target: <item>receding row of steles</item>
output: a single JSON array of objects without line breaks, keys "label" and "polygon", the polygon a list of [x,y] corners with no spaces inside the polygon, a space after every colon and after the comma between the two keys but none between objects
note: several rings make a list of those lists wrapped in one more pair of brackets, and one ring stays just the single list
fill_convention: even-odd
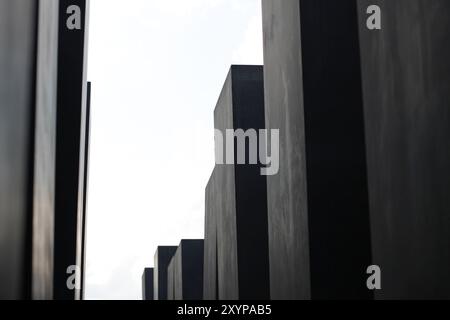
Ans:
[{"label": "receding row of steles", "polygon": [[[450,2],[446,0],[341,0],[263,0],[264,66],[232,66],[214,111],[215,128],[226,137],[226,130],[267,130],[267,151],[257,142],[258,154],[270,155],[272,170],[262,174],[269,164],[260,157],[256,165],[248,160],[252,152],[251,133],[246,136],[246,164],[239,164],[239,142],[234,148],[234,158],[218,159],[205,193],[205,240],[183,241],[179,247],[160,247],[156,253],[154,272],[146,272],[144,278],[154,282],[153,295],[146,291],[148,299],[202,299],[211,300],[280,299],[411,299],[450,298],[450,96]],[[216,135],[216,155],[223,155],[228,150],[217,150],[220,135]]]}]

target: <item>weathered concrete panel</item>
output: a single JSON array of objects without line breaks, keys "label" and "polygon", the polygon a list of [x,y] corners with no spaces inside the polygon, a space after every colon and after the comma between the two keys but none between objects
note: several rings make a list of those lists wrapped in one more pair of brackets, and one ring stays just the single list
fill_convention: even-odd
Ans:
[{"label": "weathered concrete panel", "polygon": [[371,263],[369,221],[363,115],[358,38],[356,2],[352,0],[295,0],[277,1],[263,0],[266,121],[267,129],[280,129],[280,171],[278,175],[268,177],[268,199],[271,283],[271,294],[273,299],[287,299],[370,298],[371,294],[367,291],[365,270]]},{"label": "weathered concrete panel", "polygon": [[[376,299],[450,299],[450,147],[450,2],[445,0],[408,0],[376,1],[358,1],[366,130],[373,252],[374,263],[380,266],[382,271],[382,290],[376,292]],[[366,10],[369,5],[379,5],[382,11],[382,30],[370,31],[366,28]]]},{"label": "weathered concrete panel", "polygon": [[[212,209],[216,216],[217,236],[217,250],[218,298],[222,300],[253,299],[262,299],[269,298],[269,286],[267,218],[266,191],[266,178],[260,174],[261,165],[229,165],[216,165],[214,176],[218,185],[213,195]],[[227,129],[259,130],[265,128],[264,117],[263,68],[259,66],[232,66],[227,78],[215,110],[215,128],[221,131],[224,136]],[[238,163],[236,151],[234,162]],[[247,154],[249,150],[247,142],[246,148]]]}]

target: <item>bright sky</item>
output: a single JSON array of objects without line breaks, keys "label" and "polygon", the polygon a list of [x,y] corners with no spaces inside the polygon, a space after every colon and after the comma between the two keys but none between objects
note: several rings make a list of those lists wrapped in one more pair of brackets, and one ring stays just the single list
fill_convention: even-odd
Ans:
[{"label": "bright sky", "polygon": [[261,0],[91,0],[89,55],[89,79],[92,83],[92,114],[90,175],[89,180],[86,294],[86,299],[141,299],[141,278],[144,267],[153,267],[153,256],[158,245],[177,245],[181,239],[204,238],[204,191],[214,165],[214,138],[213,111],[229,68],[231,64],[262,64]]}]

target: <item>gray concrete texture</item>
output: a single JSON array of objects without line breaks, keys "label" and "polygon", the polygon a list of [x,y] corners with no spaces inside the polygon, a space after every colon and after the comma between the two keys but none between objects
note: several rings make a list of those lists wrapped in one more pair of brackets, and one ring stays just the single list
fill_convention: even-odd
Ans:
[{"label": "gray concrete texture", "polygon": [[168,267],[168,278],[167,282],[168,290],[168,300],[203,300],[203,278],[204,240],[182,240]]},{"label": "gray concrete texture", "polygon": [[168,300],[168,289],[167,285],[168,275],[168,268],[171,261],[177,249],[177,246],[162,246],[158,247],[154,257],[154,300]]},{"label": "gray concrete texture", "polygon": [[204,253],[204,261],[203,300],[217,300],[218,298],[217,250],[217,219],[216,215],[218,214],[217,207],[215,204],[215,195],[220,194],[220,187],[218,178],[216,176],[219,169],[215,168],[206,187],[205,194],[205,230]]},{"label": "gray concrete texture", "polygon": [[32,298],[39,300],[53,299],[54,222],[55,202],[55,178],[56,124],[57,102],[58,34],[59,5],[57,0],[39,0],[37,60],[35,140],[34,187],[33,214],[33,251]]},{"label": "gray concrete texture", "polygon": [[[450,147],[450,2],[445,0],[424,0],[368,1],[358,1],[359,21],[362,67],[370,198],[373,262],[382,268],[382,290],[376,292],[377,299],[450,299]],[[369,5],[379,5],[382,12],[382,30],[371,31],[366,28],[366,10]]]},{"label": "gray concrete texture", "polygon": [[173,257],[169,264],[167,270],[167,300],[175,300],[175,285],[174,280],[175,282],[174,275],[175,277],[174,273],[175,263]]},{"label": "gray concrete texture", "polygon": [[20,0],[0,1],[0,284],[0,299],[23,299],[31,297],[31,246],[32,196],[33,153],[34,135],[33,131],[35,98],[36,27],[37,5],[36,1]]},{"label": "gray concrete texture", "polygon": [[278,1],[262,0],[264,37],[266,123],[267,129],[280,129],[280,174],[267,177],[270,251],[271,295],[272,299],[370,299],[373,295],[367,290],[365,269],[371,264],[369,217],[362,96],[361,87],[356,2],[352,0],[294,0]]},{"label": "gray concrete texture", "polygon": [[[210,207],[206,210],[213,215],[216,224],[211,233],[207,230],[206,239],[210,242],[215,227],[217,235],[216,239],[218,299],[223,300],[254,299],[264,299],[269,298],[269,283],[268,248],[266,190],[266,178],[260,174],[261,165],[216,165],[214,176],[211,196],[208,200]],[[257,130],[265,128],[264,117],[263,66],[232,66],[221,93],[214,113],[215,127],[224,133],[228,129],[253,129]],[[210,254],[213,243],[207,243],[206,247],[208,251],[208,259],[215,259]],[[235,164],[238,157],[235,153]],[[210,284],[204,284],[208,288]],[[248,154],[248,143],[246,148]]]},{"label": "gray concrete texture", "polygon": [[168,267],[167,276],[167,300],[183,300],[183,286],[182,282],[183,280],[182,265],[183,261],[182,260],[182,256],[180,247],[178,247],[176,252],[172,258]]}]

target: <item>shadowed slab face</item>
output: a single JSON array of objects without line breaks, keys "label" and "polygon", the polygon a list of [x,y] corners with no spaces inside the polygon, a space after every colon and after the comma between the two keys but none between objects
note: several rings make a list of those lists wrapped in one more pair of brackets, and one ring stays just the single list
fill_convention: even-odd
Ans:
[{"label": "shadowed slab face", "polygon": [[363,114],[361,88],[356,0],[335,1],[331,0],[297,0],[277,1],[263,0],[266,122],[267,129],[280,129],[280,170],[278,175],[268,177],[268,200],[270,251],[271,293],[273,299],[287,299],[370,298],[372,294],[367,290],[365,269],[371,264],[371,257]]},{"label": "shadowed slab face", "polygon": [[182,240],[177,250],[170,263],[168,273],[168,300],[203,300],[203,278],[204,246],[204,240]]},{"label": "shadowed slab face", "polygon": [[168,278],[168,268],[171,261],[177,249],[177,246],[160,246],[157,250],[154,257],[154,300],[167,300],[168,294],[167,282]]},{"label": "shadowed slab face", "polygon": [[[217,164],[208,191],[214,190],[209,199],[212,212],[216,222],[218,299],[225,300],[252,299],[269,299],[269,283],[267,217],[266,194],[266,177],[261,175],[261,165],[244,164],[240,165],[223,165]],[[227,130],[236,130],[241,129],[245,131],[252,129],[258,131],[265,128],[264,116],[263,70],[262,66],[232,66],[224,85],[215,110],[215,128],[223,133]],[[212,246],[209,242],[206,250],[211,250]],[[237,155],[235,151],[234,163],[237,163]],[[246,148],[246,154],[249,154],[248,142]],[[207,241],[215,240],[207,237]]]},{"label": "shadowed slab face", "polygon": [[[82,244],[83,227],[84,191],[85,149],[87,82],[87,58],[88,12],[89,0],[59,0],[59,10],[57,91],[57,109],[55,182],[55,205],[54,278],[54,298],[58,300],[71,300],[80,298],[81,291],[67,286],[67,269],[76,266],[81,272],[81,267],[83,251]],[[68,8],[73,5],[78,6],[79,29],[71,29],[67,28],[67,22],[71,15],[67,13]]]},{"label": "shadowed slab face", "polygon": [[203,272],[204,240],[185,240],[181,242],[182,266],[182,272],[183,300],[202,300],[203,276]]},{"label": "shadowed slab face", "polygon": [[153,297],[153,277],[154,269],[152,268],[145,268],[142,277],[142,288],[143,292],[142,297],[143,300],[154,300]]},{"label": "shadowed slab face", "polygon": [[[449,146],[450,132],[450,2],[445,0],[418,0],[374,1],[362,0],[358,2],[366,128],[372,236],[374,263],[380,266],[382,274],[382,289],[375,296],[381,299],[450,299],[450,150]],[[379,5],[382,15],[381,30],[371,31],[366,28],[368,5]]]}]

